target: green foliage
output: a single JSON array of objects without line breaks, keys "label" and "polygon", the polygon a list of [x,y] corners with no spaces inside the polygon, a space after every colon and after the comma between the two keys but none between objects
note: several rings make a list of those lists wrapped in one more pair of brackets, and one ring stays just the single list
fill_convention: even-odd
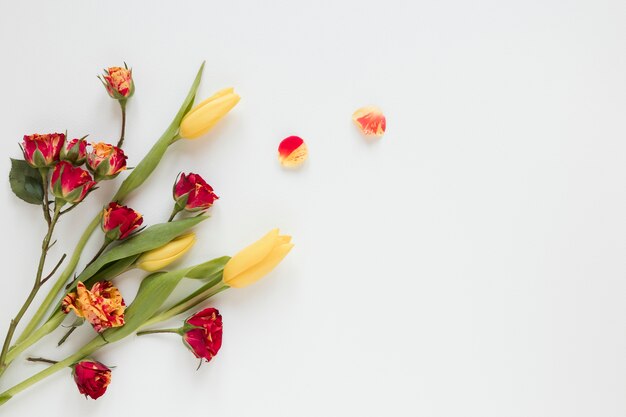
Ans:
[{"label": "green foliage", "polygon": [[38,169],[31,167],[26,161],[13,159],[11,157],[11,168],[9,178],[11,188],[15,195],[24,201],[31,204],[41,205],[43,203],[44,187],[41,175]]}]

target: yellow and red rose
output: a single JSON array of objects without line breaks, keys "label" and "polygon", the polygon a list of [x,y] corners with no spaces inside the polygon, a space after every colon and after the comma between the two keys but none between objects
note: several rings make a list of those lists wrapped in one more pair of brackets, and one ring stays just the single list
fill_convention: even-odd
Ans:
[{"label": "yellow and red rose", "polygon": [[25,135],[23,138],[22,148],[26,162],[30,165],[36,168],[41,168],[50,167],[59,161],[61,150],[65,141],[65,134],[61,133],[52,133],[50,134],[41,134]]},{"label": "yellow and red rose", "polygon": [[113,98],[119,100],[125,100],[132,96],[135,88],[132,73],[132,69],[128,69],[127,67],[109,67],[104,73],[101,79],[109,95]]},{"label": "yellow and red rose", "polygon": [[62,301],[62,311],[66,314],[73,310],[77,316],[85,319],[91,324],[98,333],[109,328],[122,326],[124,322],[125,303],[119,290],[109,281],[100,281],[95,283],[89,291],[83,283],[79,281],[76,288],[76,292],[68,293]]},{"label": "yellow and red rose", "polygon": [[198,211],[207,209],[212,206],[215,201],[220,198],[214,192],[213,188],[199,175],[194,173],[186,174],[182,172],[174,186],[173,195],[175,201],[178,209],[190,211]]},{"label": "yellow and red rose", "polygon": [[51,179],[51,185],[54,196],[65,202],[74,204],[79,203],[96,184],[93,180],[89,172],[79,167],[75,167],[70,163],[66,161],[61,161],[54,168]]},{"label": "yellow and red rose", "polygon": [[115,202],[111,202],[108,207],[104,209],[103,217],[101,226],[108,240],[123,240],[140,227],[143,222],[143,218],[141,214],[134,210],[126,206],[121,205]]},{"label": "yellow and red rose", "polygon": [[84,139],[72,139],[71,141],[67,141],[61,149],[60,158],[62,160],[68,161],[75,165],[82,165],[86,161],[87,157],[87,141]]},{"label": "yellow and red rose", "polygon": [[87,157],[87,166],[94,175],[95,180],[98,181],[115,178],[120,172],[126,169],[126,163],[127,157],[121,148],[101,142],[99,143],[92,144],[92,150]]},{"label": "yellow and red rose", "polygon": [[80,393],[95,400],[103,395],[104,395],[111,380],[111,371],[108,367],[97,361],[82,361],[77,363],[73,367],[73,377]]},{"label": "yellow and red rose", "polygon": [[186,345],[194,354],[198,358],[204,359],[208,362],[217,354],[221,347],[223,328],[222,318],[218,310],[214,308],[207,308],[195,314],[187,319],[183,328],[184,333],[183,338]]}]

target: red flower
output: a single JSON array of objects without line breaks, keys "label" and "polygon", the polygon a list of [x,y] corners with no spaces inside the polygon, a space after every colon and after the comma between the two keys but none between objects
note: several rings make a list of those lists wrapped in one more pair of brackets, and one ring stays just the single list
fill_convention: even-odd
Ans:
[{"label": "red flower", "polygon": [[188,318],[185,322],[183,339],[185,343],[197,358],[203,358],[209,361],[217,354],[221,347],[223,329],[222,318],[217,309],[213,308],[208,308],[199,312]]},{"label": "red flower", "polygon": [[76,363],[73,367],[73,376],[80,393],[95,400],[104,394],[111,380],[111,370],[100,362],[92,361],[83,361]]},{"label": "red flower", "polygon": [[94,175],[96,181],[111,179],[117,176],[122,171],[126,169],[126,161],[127,157],[124,153],[122,149],[106,143],[100,142],[101,143],[92,144],[93,151],[87,156],[87,165],[89,169]]},{"label": "red flower", "polygon": [[107,69],[101,79],[109,95],[113,98],[119,100],[124,100],[130,97],[134,92],[134,83],[132,77],[132,69],[129,69],[125,66],[124,68],[118,67],[111,67]]},{"label": "red flower", "polygon": [[75,204],[81,201],[96,184],[93,180],[89,172],[79,167],[75,167],[70,163],[66,161],[60,161],[55,167],[52,174],[51,181],[52,189],[53,193],[56,197],[69,203]]},{"label": "red flower", "polygon": [[32,166],[37,168],[50,167],[59,160],[61,149],[65,141],[65,134],[61,133],[54,133],[50,134],[41,134],[25,135],[23,139],[22,148],[26,162]]},{"label": "red flower", "polygon": [[87,157],[87,141],[83,139],[73,139],[65,143],[65,146],[61,147],[60,159],[68,161],[75,165],[82,165],[86,161]]},{"label": "red flower", "polygon": [[143,218],[141,214],[126,206],[123,206],[115,202],[111,202],[108,207],[104,210],[102,222],[102,228],[106,235],[107,239],[114,240],[118,240],[125,239],[143,223]]},{"label": "red flower", "polygon": [[173,189],[173,196],[179,209],[184,209],[188,211],[197,211],[206,209],[212,206],[215,200],[219,198],[214,192],[212,187],[208,184],[205,181],[200,175],[192,173],[187,174],[181,173]]}]

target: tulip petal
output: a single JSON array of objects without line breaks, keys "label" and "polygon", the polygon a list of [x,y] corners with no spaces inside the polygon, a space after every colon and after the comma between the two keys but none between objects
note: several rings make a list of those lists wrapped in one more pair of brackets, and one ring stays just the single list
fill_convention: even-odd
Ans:
[{"label": "tulip petal", "polygon": [[191,115],[201,107],[202,107],[208,103],[220,97],[222,97],[228,94],[234,93],[234,89],[233,87],[230,87],[220,90],[211,96],[204,100],[198,104],[191,110],[187,114],[187,116]]},{"label": "tulip petal", "polygon": [[294,244],[289,243],[276,246],[263,261],[243,272],[227,283],[230,287],[241,288],[249,285],[257,281],[270,272],[276,267],[289,252],[293,248]]},{"label": "tulip petal", "polygon": [[154,250],[147,252],[139,258],[136,264],[137,267],[148,272],[153,272],[162,269],[175,261],[184,255],[196,242],[196,237],[194,233],[189,233],[176,238],[167,244]]},{"label": "tulip petal", "polygon": [[299,166],[307,159],[308,153],[307,147],[302,138],[295,136],[290,136],[282,140],[278,148],[278,157],[280,162],[283,166],[291,168]]},{"label": "tulip petal", "polygon": [[225,267],[223,275],[225,283],[229,285],[229,280],[235,277],[247,269],[265,259],[275,246],[279,236],[279,230],[276,228],[269,232],[263,237],[254,243],[245,248],[231,258]]},{"label": "tulip petal", "polygon": [[186,138],[193,139],[203,135],[207,132],[220,120],[239,102],[240,98],[236,93],[227,93],[212,100],[206,101],[192,110],[183,120],[180,126],[180,136]]}]

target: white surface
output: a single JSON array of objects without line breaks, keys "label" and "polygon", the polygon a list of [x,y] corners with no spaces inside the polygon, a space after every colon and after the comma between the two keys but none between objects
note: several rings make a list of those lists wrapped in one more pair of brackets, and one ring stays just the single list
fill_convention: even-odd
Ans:
[{"label": "white surface", "polygon": [[[133,67],[137,89],[128,110],[127,149],[133,166],[170,122],[203,58],[208,61],[199,97],[233,84],[243,101],[228,118],[204,139],[176,144],[146,186],[128,202],[151,224],[165,219],[171,207],[170,186],[179,170],[200,172],[221,195],[210,220],[199,228],[199,242],[186,264],[234,252],[275,226],[292,235],[297,246],[276,272],[254,287],[222,294],[214,300],[225,318],[224,347],[216,359],[196,373],[196,361],[173,334],[129,339],[105,349],[96,358],[116,367],[107,395],[94,403],[80,397],[67,370],[9,401],[0,411],[3,416],[151,415],[270,416],[622,416],[626,415],[626,261],[626,163],[626,60],[624,54],[626,3],[620,0],[558,1],[269,1],[121,2],[115,4],[89,1],[9,2],[0,3],[2,153],[0,172],[8,172],[8,156],[19,157],[17,143],[24,133],[68,130],[73,137],[89,133],[91,139],[115,141],[119,126],[118,109],[95,77],[103,67],[127,61]],[[14,199],[7,182],[2,189],[1,215],[3,272],[0,311],[1,333],[29,290],[44,226],[39,209]],[[111,183],[60,225],[51,259],[70,249],[94,211],[114,189]],[[367,103],[382,106],[388,118],[388,134],[377,143],[363,140],[351,123],[351,112]],[[278,166],[275,154],[279,140],[293,133],[304,137],[311,155],[303,169],[288,173]],[[60,359],[90,333],[87,327],[62,350],[53,348],[61,333],[28,352]],[[0,385],[4,389],[42,367],[18,362]],[[132,274],[117,282],[130,300],[142,275]]]}]

